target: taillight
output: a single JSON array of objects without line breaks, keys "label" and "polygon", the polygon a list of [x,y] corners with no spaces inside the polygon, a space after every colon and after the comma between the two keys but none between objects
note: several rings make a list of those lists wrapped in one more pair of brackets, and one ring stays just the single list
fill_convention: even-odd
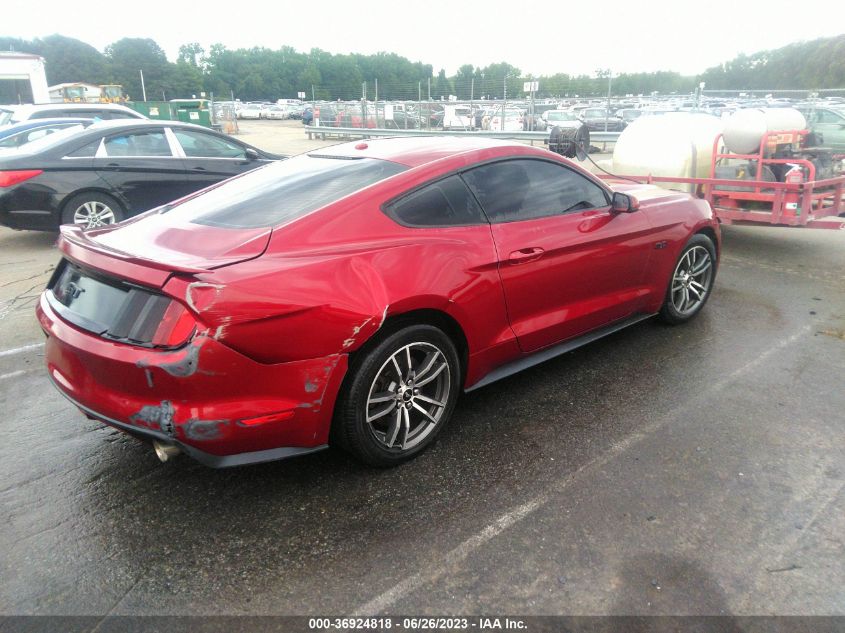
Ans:
[{"label": "taillight", "polygon": [[43,173],[43,170],[16,170],[12,171],[0,171],[0,188],[13,186]]},{"label": "taillight", "polygon": [[196,321],[189,311],[176,301],[171,301],[167,308],[151,341],[154,346],[175,347],[185,342],[191,335],[196,327]]}]

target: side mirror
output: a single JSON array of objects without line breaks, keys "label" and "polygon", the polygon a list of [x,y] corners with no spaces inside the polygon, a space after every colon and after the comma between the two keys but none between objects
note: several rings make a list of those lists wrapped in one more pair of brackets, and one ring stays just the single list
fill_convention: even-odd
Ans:
[{"label": "side mirror", "polygon": [[247,160],[260,160],[261,156],[255,149],[251,148],[247,148],[245,151],[245,156]]},{"label": "side mirror", "polygon": [[639,210],[639,202],[632,196],[618,192],[614,192],[612,198],[611,207],[613,212],[618,213],[630,213]]}]

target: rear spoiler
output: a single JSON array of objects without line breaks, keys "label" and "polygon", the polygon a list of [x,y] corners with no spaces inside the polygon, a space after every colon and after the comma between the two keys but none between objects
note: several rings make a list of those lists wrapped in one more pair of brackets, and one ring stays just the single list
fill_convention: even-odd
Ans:
[{"label": "rear spoiler", "polygon": [[194,275],[209,272],[203,268],[174,265],[140,257],[107,247],[91,238],[96,235],[97,231],[87,233],[78,225],[61,225],[57,246],[67,257],[82,265],[94,268],[111,275],[116,274],[144,285],[162,286],[173,273]]}]

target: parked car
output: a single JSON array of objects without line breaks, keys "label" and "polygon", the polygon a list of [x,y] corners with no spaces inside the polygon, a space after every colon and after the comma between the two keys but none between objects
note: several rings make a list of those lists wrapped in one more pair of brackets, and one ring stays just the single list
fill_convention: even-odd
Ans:
[{"label": "parked car", "polygon": [[490,118],[489,127],[490,131],[521,131],[523,128],[523,111],[515,108],[506,108],[504,115],[504,122],[502,119],[502,108],[498,107]]},{"label": "parked car", "polygon": [[816,136],[821,145],[840,152],[845,152],[845,108],[811,106],[799,108],[807,120],[808,127]]},{"label": "parked car", "polygon": [[441,125],[444,130],[449,130],[453,129],[462,130],[468,130],[472,128],[474,123],[474,117],[473,112],[470,106],[462,105],[449,105],[444,106],[443,117],[441,121]]},{"label": "parked car", "polygon": [[12,153],[0,153],[0,224],[19,229],[56,230],[62,223],[80,223],[90,228],[116,222],[146,210],[166,203],[279,158],[225,135],[195,125],[170,121],[133,120],[100,122],[81,130],[63,130],[28,144]]},{"label": "parked car", "polygon": [[264,118],[269,119],[284,120],[289,118],[289,109],[284,106],[271,106],[264,111]]},{"label": "parked car", "polygon": [[264,108],[258,104],[244,104],[237,112],[237,117],[240,119],[255,119],[255,120],[263,118],[264,114]]},{"label": "parked car", "polygon": [[32,119],[8,126],[3,127],[0,131],[0,149],[18,148],[26,144],[49,135],[57,131],[76,126],[84,127],[94,123],[94,119],[78,118],[56,118],[54,119]]},{"label": "parked car", "polygon": [[581,113],[581,118],[587,126],[590,131],[620,131],[624,129],[625,124],[622,118],[616,116],[605,108],[586,108]]},{"label": "parked car", "polygon": [[615,116],[622,119],[626,126],[635,120],[643,115],[643,110],[638,108],[623,108],[615,111]]},{"label": "parked car", "polygon": [[291,457],[336,444],[370,465],[389,466],[408,460],[429,446],[451,417],[459,396],[658,313],[668,323],[684,323],[698,314],[712,292],[719,252],[719,226],[707,201],[648,185],[605,183],[575,164],[544,149],[489,139],[431,137],[355,141],[280,161],[124,223],[92,231],[64,225],[58,245],[63,257],[36,310],[47,337],[44,356],[53,385],[87,416],[153,442],[162,460],[182,451],[211,466],[228,466]]},{"label": "parked car", "polygon": [[542,113],[542,118],[545,120],[548,127],[577,128],[583,124],[580,118],[574,112],[566,110],[550,110]]},{"label": "parked car", "polygon": [[118,104],[61,103],[49,104],[13,106],[0,106],[0,130],[5,126],[33,119],[60,118],[88,118],[98,120],[127,119],[147,119],[143,115],[125,106]]},{"label": "parked car", "polygon": [[382,121],[384,127],[388,129],[416,129],[420,127],[420,122],[419,118],[415,113],[403,110],[393,110],[393,119],[386,119]]}]

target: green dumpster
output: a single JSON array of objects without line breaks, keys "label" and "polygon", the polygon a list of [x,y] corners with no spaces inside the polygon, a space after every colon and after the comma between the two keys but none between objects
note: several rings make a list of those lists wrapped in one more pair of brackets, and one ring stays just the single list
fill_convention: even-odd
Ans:
[{"label": "green dumpster", "polygon": [[177,120],[177,108],[172,103],[165,101],[149,101],[145,102],[131,102],[126,105],[150,119],[161,120]]},{"label": "green dumpster", "polygon": [[212,123],[210,107],[210,101],[206,99],[173,99],[170,103],[176,110],[175,120],[196,124],[208,127],[212,127]]}]

